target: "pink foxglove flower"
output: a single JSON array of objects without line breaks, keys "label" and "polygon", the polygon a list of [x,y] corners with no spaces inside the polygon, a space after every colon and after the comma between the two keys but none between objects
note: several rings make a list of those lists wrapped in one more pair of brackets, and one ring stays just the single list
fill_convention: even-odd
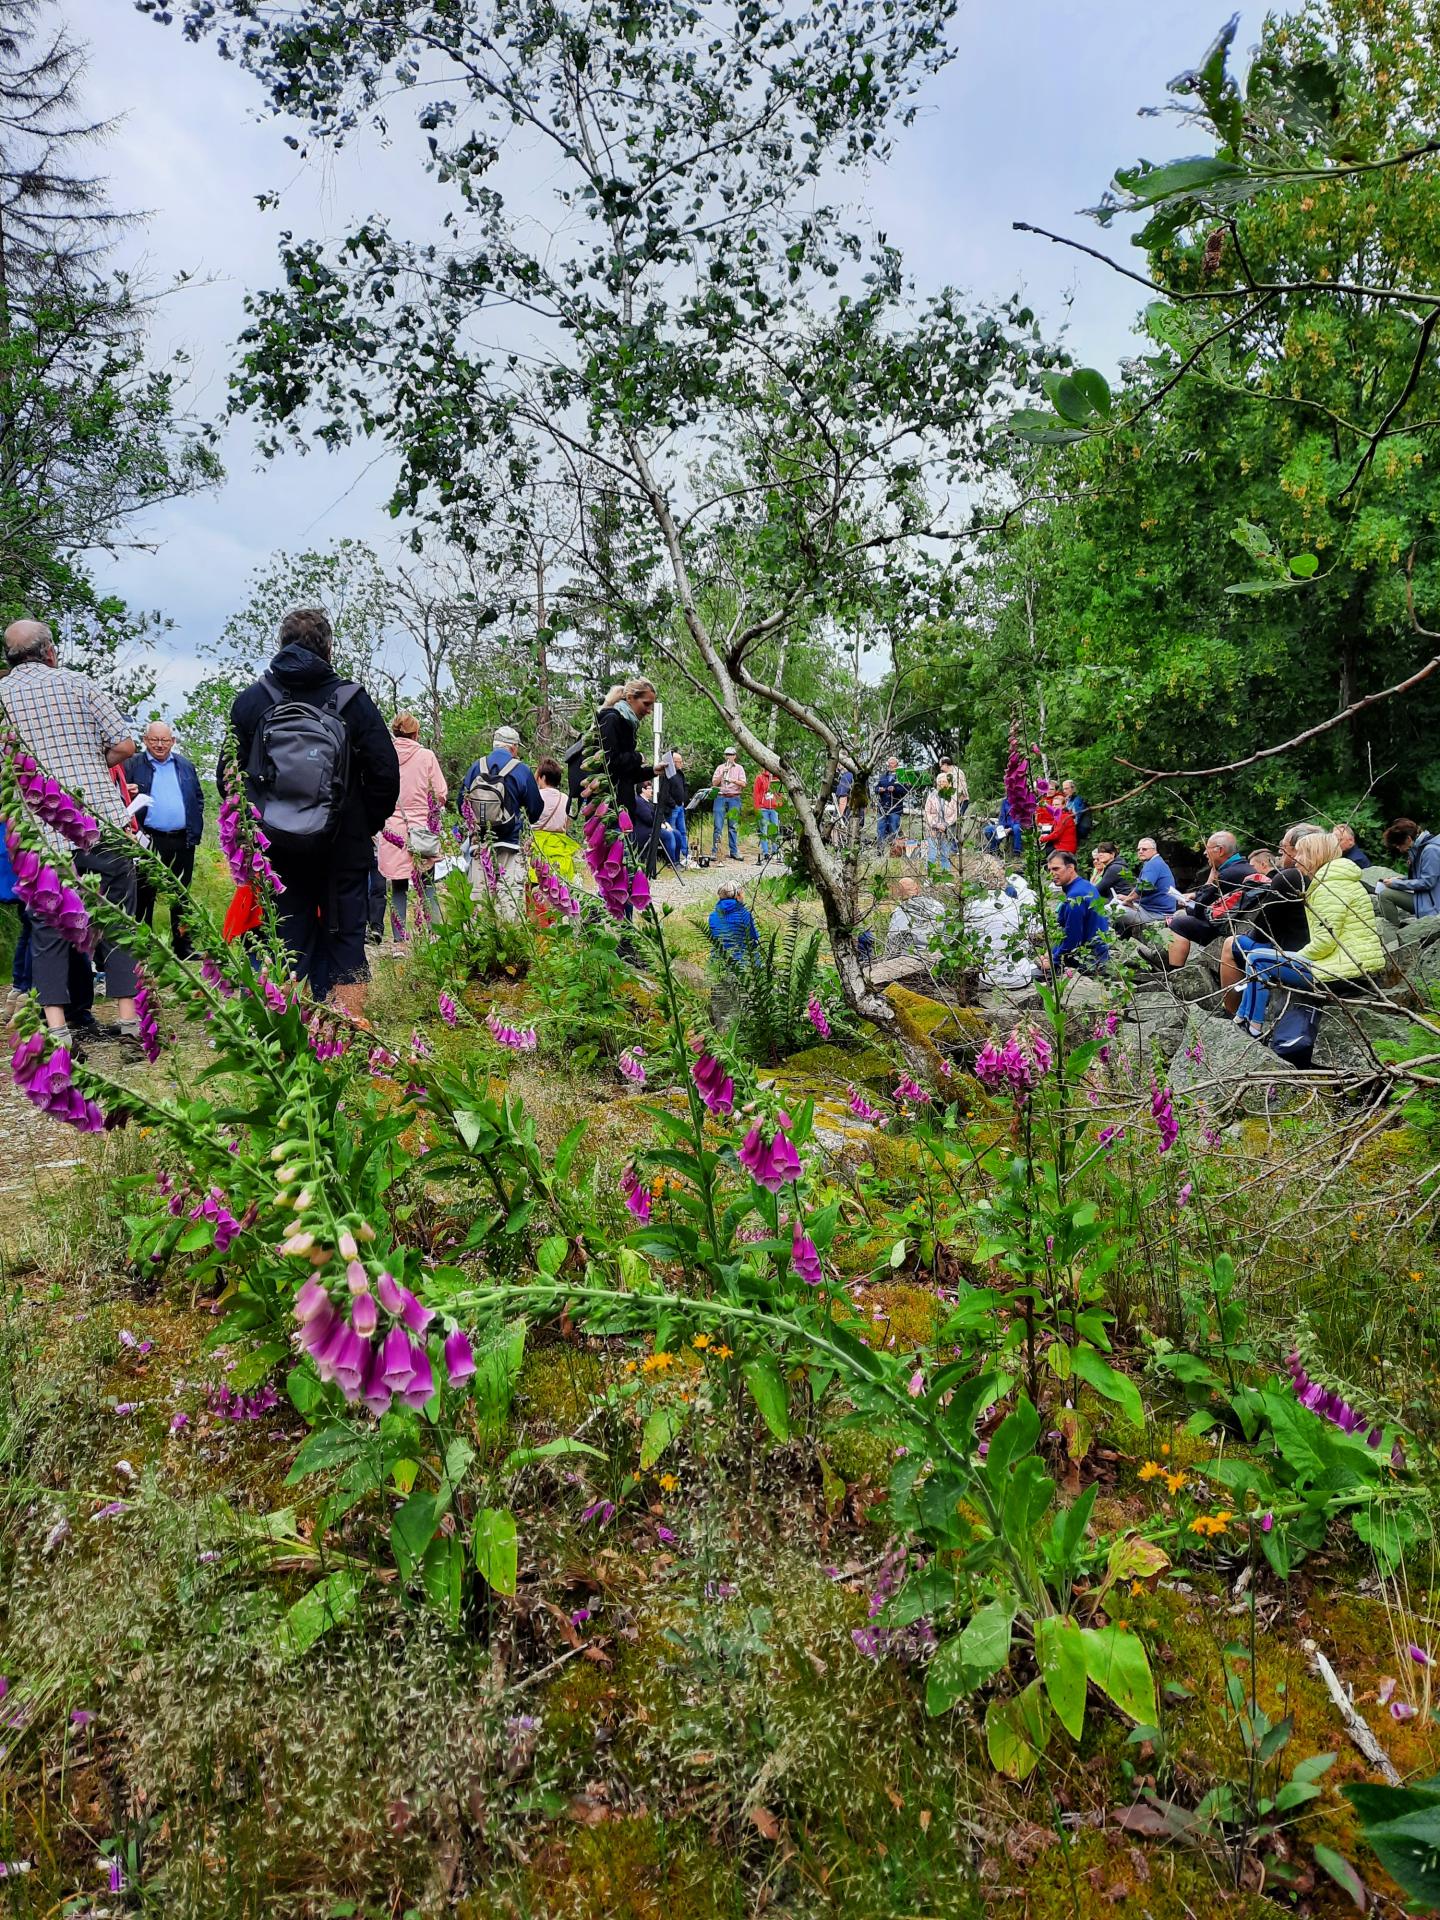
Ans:
[{"label": "pink foxglove flower", "polygon": [[779,1127],[767,1142],[760,1127],[751,1127],[737,1153],[737,1158],[759,1184],[771,1192],[779,1192],[784,1185],[799,1178],[803,1165],[783,1127]]},{"label": "pink foxglove flower", "polygon": [[797,1219],[794,1225],[792,1235],[791,1266],[798,1277],[808,1286],[818,1286],[822,1283],[823,1273],[819,1253],[812,1239],[801,1231],[801,1222]]},{"label": "pink foxglove flower", "polygon": [[617,1063],[620,1073],[638,1087],[645,1087],[647,1075],[643,1060],[644,1048],[637,1046],[621,1053]]},{"label": "pink foxglove flower", "polygon": [[438,1011],[441,1018],[448,1027],[454,1028],[459,1024],[460,1012],[457,1003],[448,993],[442,991],[438,997]]},{"label": "pink foxglove flower", "polygon": [[1171,1091],[1164,1083],[1156,1085],[1152,1095],[1151,1110],[1160,1138],[1159,1153],[1163,1155],[1175,1145],[1179,1137],[1179,1128],[1174,1115]]},{"label": "pink foxglove flower", "polygon": [[719,1059],[705,1052],[696,1061],[692,1069],[692,1077],[702,1103],[713,1115],[728,1116],[734,1109],[734,1082]]},{"label": "pink foxglove flower", "polygon": [[648,1188],[641,1179],[636,1167],[631,1162],[624,1170],[621,1185],[627,1209],[640,1225],[648,1224],[651,1218],[652,1206],[651,1196]]},{"label": "pink foxglove flower", "polygon": [[823,1041],[832,1038],[832,1031],[823,1005],[817,996],[811,994],[807,1007],[807,1017]]}]

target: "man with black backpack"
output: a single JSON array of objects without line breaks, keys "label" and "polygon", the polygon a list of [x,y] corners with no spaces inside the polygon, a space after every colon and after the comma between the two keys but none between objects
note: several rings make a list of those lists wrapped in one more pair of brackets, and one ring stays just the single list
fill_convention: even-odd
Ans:
[{"label": "man with black backpack", "polygon": [[[278,929],[299,979],[306,980],[316,1001],[331,993],[354,1013],[362,1012],[368,891],[374,837],[397,806],[400,767],[389,729],[369,695],[354,682],[342,680],[331,667],[332,627],[323,609],[302,607],[286,614],[279,627],[277,651],[265,674],[235,699],[230,717],[243,784],[270,842],[270,858],[284,889],[277,902]],[[222,758],[218,783],[225,792],[231,769]]]},{"label": "man with black backpack", "polygon": [[520,736],[514,728],[502,725],[494,731],[490,755],[473,763],[462,785],[461,810],[472,832],[471,895],[478,902],[487,890],[494,893],[498,911],[506,919],[518,919],[523,911],[526,864],[521,856],[522,816],[533,825],[540,819],[544,804],[534,773],[519,756]]}]

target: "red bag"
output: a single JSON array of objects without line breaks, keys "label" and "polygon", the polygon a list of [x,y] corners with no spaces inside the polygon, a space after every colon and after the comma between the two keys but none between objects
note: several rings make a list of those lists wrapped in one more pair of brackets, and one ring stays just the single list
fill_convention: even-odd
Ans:
[{"label": "red bag", "polygon": [[249,884],[242,884],[237,887],[225,917],[222,930],[224,940],[232,943],[247,933],[258,929],[262,923],[262,908],[254,890]]},{"label": "red bag", "polygon": [[1244,893],[1244,888],[1236,888],[1222,896],[1207,909],[1207,916],[1211,924],[1221,924],[1238,908]]}]

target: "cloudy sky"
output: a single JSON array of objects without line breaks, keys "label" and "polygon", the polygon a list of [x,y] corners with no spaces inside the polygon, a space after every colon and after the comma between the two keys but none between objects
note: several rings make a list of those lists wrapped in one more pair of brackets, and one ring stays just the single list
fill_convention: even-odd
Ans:
[{"label": "cloudy sky", "polygon": [[[1064,321],[1076,357],[1109,371],[1128,348],[1137,290],[1063,250],[1010,230],[1016,218],[1094,241],[1099,231],[1074,213],[1097,199],[1116,165],[1194,144],[1169,124],[1136,120],[1136,109],[1162,101],[1166,80],[1198,58],[1226,15],[1221,0],[963,0],[952,30],[957,57],[930,88],[920,120],[863,188],[876,225],[901,247],[923,290],[949,282],[983,301],[1021,289],[1052,331]],[[261,116],[258,87],[246,74],[135,12],[127,0],[59,0],[59,9],[91,47],[90,109],[120,119],[108,156],[114,203],[151,216],[125,250],[153,284],[193,276],[166,304],[155,344],[191,356],[191,407],[209,418],[220,414],[246,288],[273,284],[276,237],[285,228],[314,238],[342,232],[363,213],[407,208],[412,232],[428,191],[402,151],[379,152],[372,142],[302,161],[282,143],[288,125]],[[145,531],[152,550],[96,559],[100,584],[174,621],[162,661],[161,700],[178,704],[199,673],[195,650],[245,601],[247,576],[275,550],[324,545],[348,533],[394,554],[396,528],[383,511],[391,474],[370,455],[314,453],[261,462],[250,427],[241,424],[225,437],[226,485],[216,493],[158,510]],[[1243,13],[1241,43],[1260,17],[1253,6]],[[279,210],[261,211],[256,197],[278,192]]]}]

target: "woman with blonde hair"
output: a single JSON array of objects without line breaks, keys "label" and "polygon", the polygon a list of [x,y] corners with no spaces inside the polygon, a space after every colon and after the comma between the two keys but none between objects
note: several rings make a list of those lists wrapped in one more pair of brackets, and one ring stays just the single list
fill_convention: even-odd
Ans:
[{"label": "woman with blonde hair", "polygon": [[[1246,984],[1235,1019],[1255,1037],[1261,1035],[1271,987],[1279,986],[1344,995],[1369,976],[1382,974],[1387,961],[1376,922],[1374,904],[1355,864],[1345,857],[1333,832],[1309,831],[1295,839],[1292,855],[1295,866],[1306,876],[1305,913],[1310,937],[1306,945],[1293,953],[1251,942],[1245,954]],[[1237,959],[1244,936],[1235,938]]]},{"label": "woman with blonde hair", "polygon": [[[405,941],[408,894],[412,879],[427,882],[442,851],[441,814],[449,790],[435,753],[420,743],[420,725],[414,714],[399,713],[390,727],[400,770],[400,789],[396,810],[386,822],[375,844],[380,874],[390,887],[392,934],[397,941]],[[427,896],[433,900],[433,885],[427,885]]]},{"label": "woman with blonde hair", "polygon": [[646,679],[636,678],[610,689],[599,711],[597,723],[606,769],[618,805],[633,814],[636,791],[641,779],[654,772],[638,750],[639,725],[653,712],[657,696],[654,686]]}]

